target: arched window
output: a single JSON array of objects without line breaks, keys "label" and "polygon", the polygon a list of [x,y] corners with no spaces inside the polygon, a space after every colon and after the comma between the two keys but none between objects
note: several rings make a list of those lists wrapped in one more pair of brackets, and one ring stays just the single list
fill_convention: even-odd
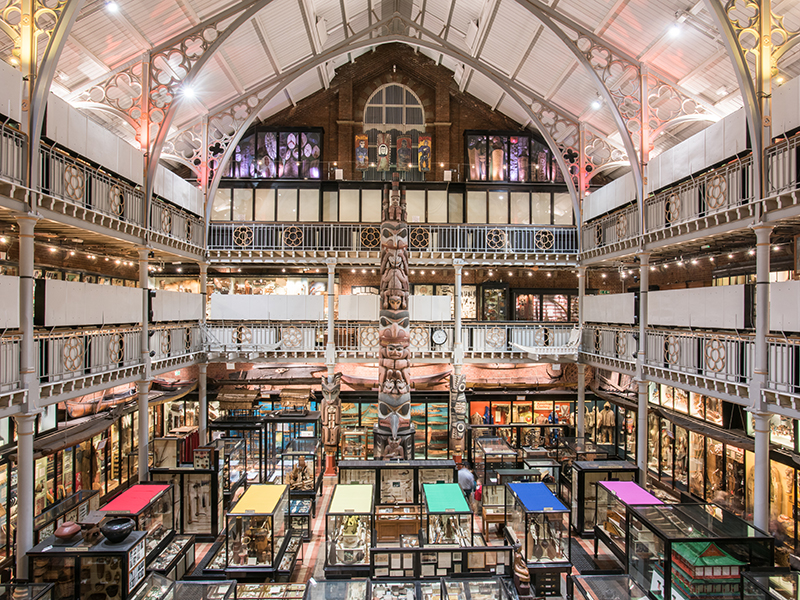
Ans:
[{"label": "arched window", "polygon": [[[417,159],[418,135],[425,132],[424,109],[418,96],[407,86],[397,83],[389,83],[377,89],[367,101],[364,116],[364,132],[368,138],[369,154],[369,168],[364,171],[364,180],[380,180],[391,171],[396,170],[405,173],[404,180],[409,181],[421,181],[425,178],[418,168]],[[389,169],[378,171],[379,159],[378,150],[379,134],[387,134],[391,136],[388,155]],[[410,160],[407,154],[401,152],[401,160],[398,164],[398,138],[411,137]],[[408,149],[404,143],[403,150]]]}]

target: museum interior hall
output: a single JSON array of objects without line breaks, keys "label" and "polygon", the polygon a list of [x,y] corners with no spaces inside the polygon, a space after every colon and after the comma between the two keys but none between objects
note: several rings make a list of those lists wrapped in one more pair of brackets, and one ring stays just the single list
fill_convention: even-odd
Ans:
[{"label": "museum interior hall", "polygon": [[800,600],[800,3],[795,0],[6,0],[0,3],[0,600]]}]

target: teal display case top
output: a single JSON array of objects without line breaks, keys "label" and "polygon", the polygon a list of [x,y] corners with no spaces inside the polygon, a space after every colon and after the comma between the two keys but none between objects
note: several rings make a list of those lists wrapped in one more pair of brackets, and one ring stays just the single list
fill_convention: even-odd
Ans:
[{"label": "teal display case top", "polygon": [[448,512],[463,513],[467,513],[471,512],[466,500],[463,492],[457,483],[445,483],[443,484],[424,484],[423,488],[427,512],[430,513],[443,513]]}]

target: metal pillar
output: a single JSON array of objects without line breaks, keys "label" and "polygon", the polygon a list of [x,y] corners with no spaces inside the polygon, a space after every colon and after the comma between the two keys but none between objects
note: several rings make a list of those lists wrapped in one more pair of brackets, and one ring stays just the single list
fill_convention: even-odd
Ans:
[{"label": "metal pillar", "polygon": [[456,258],[453,262],[455,274],[454,289],[454,322],[453,345],[453,367],[455,375],[460,375],[463,363],[463,359],[464,353],[462,335],[462,307],[461,303],[462,285],[462,272],[464,261]]},{"label": "metal pillar", "polygon": [[151,360],[149,342],[149,279],[148,266],[149,248],[139,248],[139,276],[143,299],[141,337],[141,354],[144,371],[141,380],[137,382],[138,394],[138,422],[139,426],[138,439],[138,459],[139,481],[147,481],[149,477],[149,389],[151,378]]},{"label": "metal pillar", "polygon": [[[577,437],[582,440],[585,436],[585,365],[578,363],[576,422]],[[580,265],[577,272],[578,278],[579,320],[579,327],[583,327],[584,318],[583,312],[586,284],[586,267]]]},{"label": "metal pillar", "polygon": [[20,310],[20,329],[22,336],[20,351],[20,374],[22,386],[27,391],[25,412],[32,412],[38,408],[39,394],[39,383],[36,373],[36,354],[34,332],[33,310],[34,266],[34,230],[38,217],[32,214],[15,215],[19,228],[19,270],[20,286],[19,290]]},{"label": "metal pillar", "polygon": [[636,379],[638,383],[637,445],[636,447],[637,465],[640,471],[640,484],[645,486],[647,474],[648,446],[647,438],[648,426],[648,387],[643,370],[646,358],[646,341],[648,306],[649,270],[649,261],[650,253],[642,252],[638,254],[640,262],[639,327],[639,333],[636,368]]},{"label": "metal pillar", "polygon": [[768,369],[768,351],[767,336],[769,325],[769,283],[770,261],[770,237],[773,227],[762,223],[753,226],[756,236],[756,288],[755,357],[753,375],[749,390],[751,406],[756,421],[755,434],[754,504],[753,524],[757,527],[768,532],[770,508],[769,420],[762,394],[762,390],[766,382]]},{"label": "metal pillar", "polygon": [[199,374],[198,379],[199,415],[199,445],[204,447],[208,442],[208,409],[207,386],[207,363],[203,362],[198,365]]},{"label": "metal pillar", "polygon": [[17,430],[17,508],[16,531],[16,579],[21,580],[28,580],[27,552],[33,547],[34,503],[34,469],[33,446],[35,426],[37,414],[15,415]]},{"label": "metal pillar", "polygon": [[200,317],[200,323],[205,324],[207,316],[208,303],[207,285],[208,287],[207,281],[208,263],[204,262],[198,262],[200,274],[200,292],[202,296],[202,313]]},{"label": "metal pillar", "polygon": [[333,383],[336,359],[335,354],[335,338],[334,315],[335,293],[334,295],[336,258],[328,258],[326,261],[328,273],[327,294],[327,331],[326,360],[328,383]]}]

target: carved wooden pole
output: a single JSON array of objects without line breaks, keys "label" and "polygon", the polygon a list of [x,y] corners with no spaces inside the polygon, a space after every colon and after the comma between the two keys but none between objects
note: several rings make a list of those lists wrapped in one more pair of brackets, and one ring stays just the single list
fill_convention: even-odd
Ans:
[{"label": "carved wooden pole", "polygon": [[[451,456],[463,458],[465,450],[465,435],[467,419],[467,405],[465,392],[466,388],[466,375],[453,373],[450,377],[450,439],[449,441]],[[458,296],[455,301],[461,301]]]},{"label": "carved wooden pole", "polygon": [[326,468],[326,475],[335,475],[334,467],[338,449],[341,439],[341,414],[340,391],[341,373],[335,373],[330,383],[323,377],[321,383],[321,387],[323,398],[322,408],[323,444],[328,458]]},{"label": "carved wooden pole", "polygon": [[390,194],[385,190],[382,205],[381,242],[380,324],[378,414],[379,420],[374,429],[374,458],[389,458],[411,459],[414,455],[414,427],[410,418],[410,364],[409,329],[408,228],[406,221],[406,202],[399,188],[399,175],[394,173]]}]

